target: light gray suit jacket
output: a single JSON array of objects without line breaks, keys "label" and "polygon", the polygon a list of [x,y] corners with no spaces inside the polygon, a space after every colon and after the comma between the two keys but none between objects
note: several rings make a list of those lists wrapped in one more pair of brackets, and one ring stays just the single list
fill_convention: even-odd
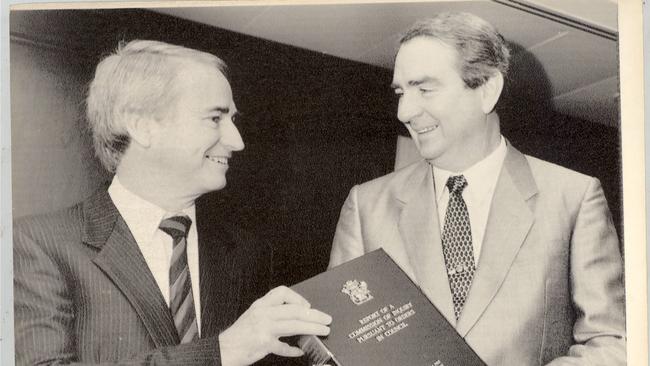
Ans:
[{"label": "light gray suit jacket", "polygon": [[526,155],[509,146],[492,201],[481,253],[471,288],[460,318],[456,321],[443,257],[431,166],[423,160],[398,171],[352,188],[342,209],[331,252],[330,268],[381,246],[415,282],[458,332],[488,365],[608,365],[626,365],[623,266],[617,237],[599,180]]}]

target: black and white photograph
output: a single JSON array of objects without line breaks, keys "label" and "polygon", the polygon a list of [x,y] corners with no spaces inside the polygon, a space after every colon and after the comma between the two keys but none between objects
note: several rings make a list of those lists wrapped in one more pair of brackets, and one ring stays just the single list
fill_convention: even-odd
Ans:
[{"label": "black and white photograph", "polygon": [[634,87],[627,84],[639,66],[620,57],[634,43],[623,29],[623,0],[470,0],[466,1],[210,2],[92,3],[12,5],[9,16],[10,134],[10,174],[11,220],[2,241],[12,259],[12,335],[15,365],[296,365],[379,366],[642,365],[647,363],[646,255],[643,174],[643,106],[628,107],[642,86],[642,69]]}]

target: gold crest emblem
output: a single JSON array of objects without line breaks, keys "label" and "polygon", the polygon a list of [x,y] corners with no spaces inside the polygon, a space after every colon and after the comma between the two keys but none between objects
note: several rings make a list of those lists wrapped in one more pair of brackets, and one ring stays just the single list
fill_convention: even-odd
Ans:
[{"label": "gold crest emblem", "polygon": [[341,291],[349,296],[352,302],[356,305],[360,305],[373,299],[373,297],[367,287],[367,283],[364,281],[360,281],[356,280],[348,280],[343,287]]}]

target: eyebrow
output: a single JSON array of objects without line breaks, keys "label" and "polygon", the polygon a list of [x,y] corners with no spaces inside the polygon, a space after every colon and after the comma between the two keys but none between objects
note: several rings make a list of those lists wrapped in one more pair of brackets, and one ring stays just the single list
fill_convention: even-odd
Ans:
[{"label": "eyebrow", "polygon": [[[412,80],[408,81],[408,85],[411,86],[417,86],[426,83],[431,83],[438,84],[439,82],[440,81],[436,78],[427,76],[416,80]],[[397,84],[393,82],[391,85],[392,90],[393,89],[397,89],[401,87]]]},{"label": "eyebrow", "polygon": [[218,112],[226,114],[229,113],[230,110],[229,107],[215,107],[208,109],[208,112]]},{"label": "eyebrow", "polygon": [[[228,107],[214,107],[207,110],[207,113],[216,112],[218,112],[223,114],[227,114],[230,112],[230,108]],[[242,117],[242,113],[241,112],[236,110],[233,114],[232,118],[240,118]]]}]

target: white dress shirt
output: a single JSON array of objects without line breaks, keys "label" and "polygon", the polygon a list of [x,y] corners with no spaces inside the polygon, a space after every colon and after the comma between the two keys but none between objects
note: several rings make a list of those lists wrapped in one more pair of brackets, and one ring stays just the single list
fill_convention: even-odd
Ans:
[{"label": "white dress shirt", "polygon": [[446,185],[449,176],[462,175],[466,178],[467,185],[463,191],[462,196],[467,206],[472,234],[472,242],[475,264],[478,265],[490,208],[496,185],[507,151],[505,140],[501,135],[500,144],[495,150],[482,160],[462,172],[452,172],[433,166],[434,185],[439,218],[440,232],[443,232],[444,225],[449,198],[449,191]]},{"label": "white dress shirt", "polygon": [[173,246],[173,240],[169,235],[159,229],[160,222],[166,218],[178,215],[186,215],[193,221],[188,233],[187,242],[187,254],[198,328],[200,333],[201,317],[198,252],[198,236],[196,228],[196,217],[194,204],[181,212],[170,213],[138,196],[123,186],[116,175],[113,179],[108,191],[113,202],[129,228],[168,306],[170,305],[169,275]]}]

